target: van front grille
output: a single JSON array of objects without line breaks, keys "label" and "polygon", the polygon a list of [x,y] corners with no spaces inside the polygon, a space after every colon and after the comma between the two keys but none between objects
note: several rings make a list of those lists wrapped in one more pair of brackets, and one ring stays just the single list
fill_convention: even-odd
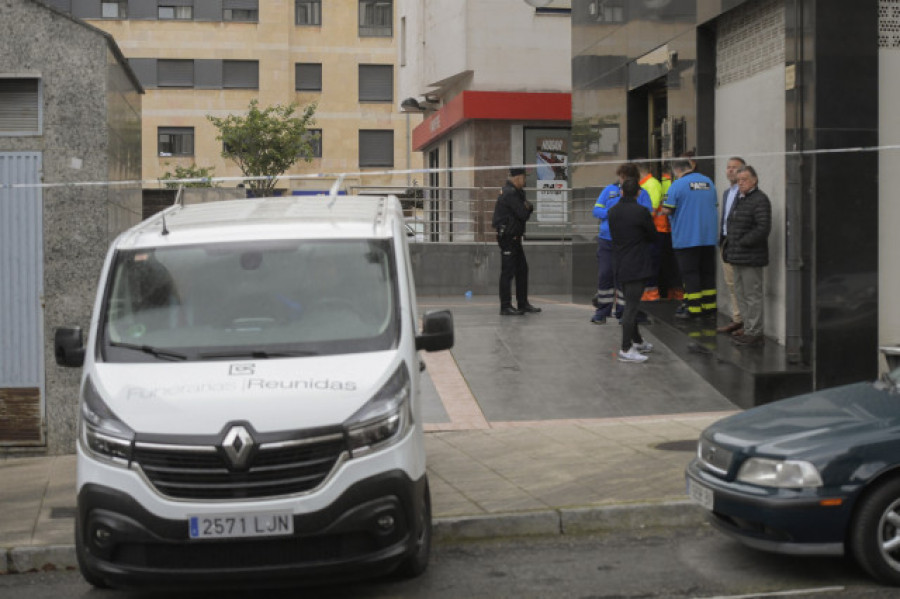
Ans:
[{"label": "van front grille", "polygon": [[345,452],[346,445],[342,434],[333,434],[301,441],[261,444],[243,468],[238,469],[231,466],[225,453],[213,445],[195,446],[171,445],[141,442],[135,444],[133,459],[154,487],[164,495],[177,499],[222,500],[272,497],[306,492],[314,489],[326,480]]}]

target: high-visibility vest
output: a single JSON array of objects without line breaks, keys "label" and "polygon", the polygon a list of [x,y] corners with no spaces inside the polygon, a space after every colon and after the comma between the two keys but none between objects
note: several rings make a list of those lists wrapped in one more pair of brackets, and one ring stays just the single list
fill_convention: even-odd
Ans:
[{"label": "high-visibility vest", "polygon": [[672,183],[671,175],[663,174],[661,182],[662,192],[662,200],[657,208],[653,213],[653,218],[657,231],[663,233],[671,233],[671,225],[668,216],[660,213],[662,206],[665,202],[668,195],[668,190]]}]

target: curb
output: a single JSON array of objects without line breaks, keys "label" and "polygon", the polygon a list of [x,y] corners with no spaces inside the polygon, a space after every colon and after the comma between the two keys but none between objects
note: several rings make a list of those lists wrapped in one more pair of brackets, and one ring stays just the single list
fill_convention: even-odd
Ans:
[{"label": "curb", "polygon": [[[597,507],[565,508],[533,512],[438,518],[434,520],[433,538],[437,542],[467,541],[509,537],[590,534],[643,531],[648,529],[697,527],[706,523],[706,511],[690,501],[656,503],[622,504]],[[74,545],[55,545],[12,548],[0,548],[0,575],[56,570],[77,569]]]}]

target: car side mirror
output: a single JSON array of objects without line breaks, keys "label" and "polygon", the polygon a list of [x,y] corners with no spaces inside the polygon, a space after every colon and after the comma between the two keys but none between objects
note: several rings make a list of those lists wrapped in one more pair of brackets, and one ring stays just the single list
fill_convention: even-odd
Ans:
[{"label": "car side mirror", "polygon": [[82,329],[79,327],[60,327],[55,330],[54,345],[54,352],[56,363],[61,366],[72,367],[79,367],[83,366],[85,351]]},{"label": "car side mirror", "polygon": [[434,351],[446,350],[452,348],[454,341],[454,330],[452,313],[448,310],[427,312],[423,317],[422,333],[416,336],[415,344],[417,350]]}]

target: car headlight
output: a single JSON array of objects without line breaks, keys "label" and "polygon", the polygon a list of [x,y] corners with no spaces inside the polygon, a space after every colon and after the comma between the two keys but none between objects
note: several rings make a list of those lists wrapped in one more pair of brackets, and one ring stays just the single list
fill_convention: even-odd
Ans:
[{"label": "car headlight", "polygon": [[794,460],[782,460],[762,458],[749,458],[741,467],[737,476],[738,481],[769,487],[786,488],[798,488],[819,487],[824,484],[817,469],[810,462]]},{"label": "car headlight", "polygon": [[131,460],[134,432],[116,416],[103,400],[92,381],[89,377],[85,383],[82,393],[80,427],[81,438],[84,446],[95,457],[127,466]]},{"label": "car headlight", "polygon": [[375,396],[344,423],[352,457],[358,457],[382,448],[403,438],[413,423],[410,405],[411,383],[407,368],[404,361]]}]

